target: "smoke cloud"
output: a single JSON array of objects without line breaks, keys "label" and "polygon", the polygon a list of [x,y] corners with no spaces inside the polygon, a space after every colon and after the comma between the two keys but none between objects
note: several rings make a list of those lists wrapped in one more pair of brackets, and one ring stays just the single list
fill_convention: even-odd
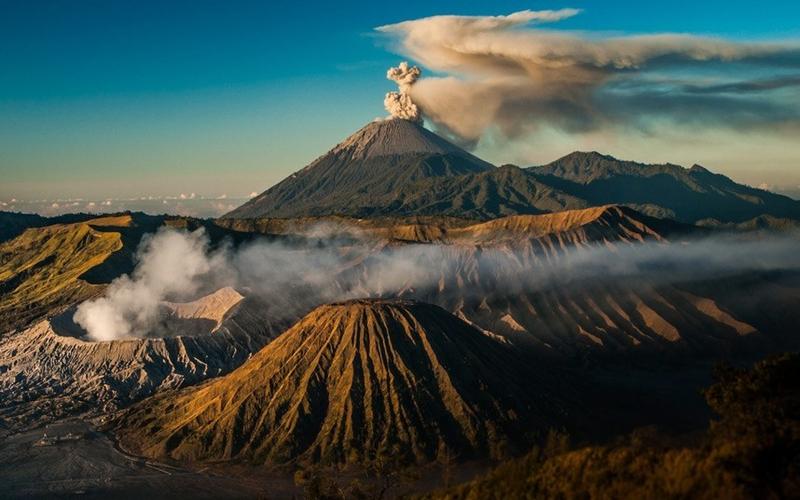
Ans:
[{"label": "smoke cloud", "polygon": [[397,39],[399,52],[435,71],[451,75],[421,79],[406,90],[411,99],[439,129],[467,143],[474,143],[490,129],[512,138],[546,127],[577,134],[615,127],[636,129],[663,122],[738,130],[764,128],[796,131],[800,125],[800,42],[748,43],[717,38],[674,34],[619,36],[597,33],[542,29],[538,24],[554,22],[579,14],[577,9],[553,11],[524,11],[505,16],[434,16],[380,27],[376,30]]},{"label": "smoke cloud", "polygon": [[422,120],[421,111],[411,98],[410,93],[413,84],[417,81],[421,74],[421,70],[417,66],[410,67],[406,61],[400,63],[397,67],[390,68],[387,72],[387,79],[391,80],[397,83],[399,90],[387,93],[384,100],[384,106],[393,118],[398,118],[418,122]]},{"label": "smoke cloud", "polygon": [[551,250],[536,251],[523,241],[520,245],[418,244],[387,245],[366,233],[319,225],[299,232],[286,242],[258,240],[234,249],[226,246],[213,250],[203,230],[192,233],[165,228],[142,242],[135,271],[114,281],[101,298],[81,304],[73,319],[96,341],[149,336],[158,322],[159,305],[163,300],[192,299],[223,286],[234,286],[247,296],[257,297],[276,319],[295,320],[319,304],[364,297],[405,297],[436,303],[444,307],[493,300],[513,300],[523,294],[570,286],[593,280],[612,283],[617,280],[654,286],[726,277],[752,271],[800,270],[800,262],[796,257],[798,234],[765,237],[717,236],[676,243],[652,242],[628,244],[574,246],[555,253]]},{"label": "smoke cloud", "polygon": [[137,266],[131,276],[124,275],[111,283],[103,297],[80,304],[74,316],[74,321],[86,330],[90,338],[101,341],[143,336],[149,333],[157,319],[161,302],[169,298],[181,299],[197,294],[202,282],[224,276],[228,267],[228,258],[223,250],[210,253],[208,239],[203,230],[188,233],[167,229],[162,229],[150,237],[144,237],[136,256]]}]

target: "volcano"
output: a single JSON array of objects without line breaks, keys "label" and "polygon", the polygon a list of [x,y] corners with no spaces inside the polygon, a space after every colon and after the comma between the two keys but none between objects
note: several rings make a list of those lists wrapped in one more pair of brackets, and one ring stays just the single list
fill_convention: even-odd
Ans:
[{"label": "volcano", "polygon": [[517,352],[438,307],[420,302],[372,299],[343,302],[318,307],[238,369],[224,377],[177,394],[166,393],[137,404],[121,419],[117,434],[124,447],[144,456],[200,461],[239,459],[259,463],[315,462],[320,463],[364,462],[388,456],[401,460],[424,462],[445,451],[462,456],[499,455],[523,441],[523,435],[542,428],[533,417],[554,402],[536,403],[530,396],[534,391],[543,402],[547,389]]},{"label": "volcano", "polygon": [[402,188],[422,179],[461,175],[494,170],[493,166],[412,121],[400,119],[388,119],[371,122],[310,164],[225,216],[230,218],[273,217],[290,217],[339,214],[356,215],[370,214],[384,205],[385,197]]}]

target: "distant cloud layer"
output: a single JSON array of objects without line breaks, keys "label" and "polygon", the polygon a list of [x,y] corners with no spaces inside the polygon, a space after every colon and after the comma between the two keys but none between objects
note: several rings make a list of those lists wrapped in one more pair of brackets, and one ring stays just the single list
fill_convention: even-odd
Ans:
[{"label": "distant cloud layer", "polygon": [[574,134],[610,128],[643,127],[666,122],[688,126],[745,129],[800,130],[800,50],[799,42],[746,42],[681,34],[621,35],[548,29],[540,26],[580,14],[577,9],[549,11],[523,11],[504,16],[434,16],[376,28],[397,40],[399,52],[432,70],[447,76],[422,78],[409,88],[411,98],[437,127],[466,143],[474,143],[491,128],[510,138],[533,132],[544,126]]},{"label": "distant cloud layer", "polygon": [[0,211],[35,213],[46,216],[55,216],[64,214],[81,212],[95,214],[129,211],[140,212],[155,215],[166,214],[206,218],[217,217],[229,212],[257,194],[252,192],[248,197],[238,196],[232,197],[225,194],[214,196],[201,196],[194,193],[182,193],[174,196],[144,196],[132,198],[110,198],[90,200],[89,199],[25,200],[12,199],[8,200],[0,200]]}]

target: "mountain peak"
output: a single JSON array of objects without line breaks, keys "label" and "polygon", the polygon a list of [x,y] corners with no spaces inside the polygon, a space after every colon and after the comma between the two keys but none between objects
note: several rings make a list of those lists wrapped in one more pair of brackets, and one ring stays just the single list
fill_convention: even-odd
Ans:
[{"label": "mountain peak", "polygon": [[360,129],[334,148],[330,153],[337,154],[348,154],[351,159],[365,159],[388,156],[420,153],[433,154],[469,154],[461,148],[451,143],[440,136],[426,129],[420,124],[404,119],[391,118],[373,121]]},{"label": "mountain peak", "polygon": [[375,121],[366,125],[310,164],[228,214],[229,218],[271,217],[289,217],[313,215],[345,215],[362,216],[378,210],[381,205],[375,201],[381,196],[389,196],[407,186],[429,178],[458,176],[466,174],[493,170],[495,166],[478,158],[415,122],[396,118]]},{"label": "mountain peak", "polygon": [[618,161],[615,157],[608,155],[595,151],[574,151],[555,161],[595,161],[599,160],[614,161]]}]

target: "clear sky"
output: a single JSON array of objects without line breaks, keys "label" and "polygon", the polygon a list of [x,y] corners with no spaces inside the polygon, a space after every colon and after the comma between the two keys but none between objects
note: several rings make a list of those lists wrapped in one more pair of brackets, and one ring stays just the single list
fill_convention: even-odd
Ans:
[{"label": "clear sky", "polygon": [[[264,189],[303,166],[367,122],[385,114],[382,95],[395,87],[385,77],[386,69],[407,56],[392,41],[374,31],[375,27],[439,14],[500,15],[522,10],[577,8],[583,12],[553,25],[553,29],[632,34],[671,32],[719,36],[735,41],[800,39],[800,1],[701,1],[639,2],[606,0],[557,2],[489,1],[316,2],[244,1],[10,1],[0,2],[0,200],[163,196],[194,192],[204,196],[239,198]],[[644,161],[697,162],[751,184],[800,186],[800,148],[762,133],[749,144],[722,132],[683,147],[680,138],[640,137],[629,140],[578,137],[550,131],[512,143],[480,142],[477,152],[497,163],[537,164],[586,146],[622,157]]]}]

